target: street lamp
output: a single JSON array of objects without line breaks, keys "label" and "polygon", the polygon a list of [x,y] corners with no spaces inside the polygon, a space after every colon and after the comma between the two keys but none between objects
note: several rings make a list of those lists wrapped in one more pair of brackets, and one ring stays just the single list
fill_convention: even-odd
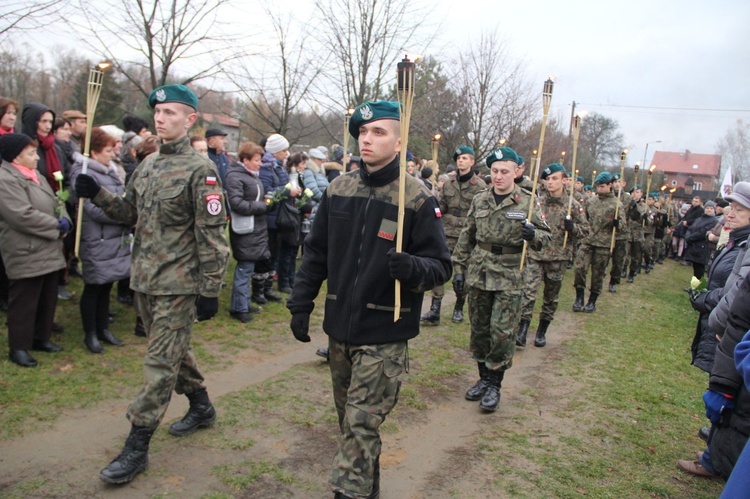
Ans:
[{"label": "street lamp", "polygon": [[[644,168],[644,174],[646,169],[645,166],[647,164],[646,161],[648,146],[651,144],[661,143],[662,141],[660,140],[656,140],[658,141],[647,142],[645,147],[643,160],[641,164]],[[639,179],[636,179],[636,183],[637,181]]]}]

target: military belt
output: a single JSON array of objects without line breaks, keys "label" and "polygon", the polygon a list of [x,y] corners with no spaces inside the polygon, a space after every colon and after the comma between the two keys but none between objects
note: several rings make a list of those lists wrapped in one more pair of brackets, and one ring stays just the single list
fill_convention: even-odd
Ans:
[{"label": "military belt", "polygon": [[509,246],[493,245],[488,243],[480,242],[479,241],[478,245],[482,250],[488,251],[494,254],[514,254],[521,253],[524,247],[520,246]]}]

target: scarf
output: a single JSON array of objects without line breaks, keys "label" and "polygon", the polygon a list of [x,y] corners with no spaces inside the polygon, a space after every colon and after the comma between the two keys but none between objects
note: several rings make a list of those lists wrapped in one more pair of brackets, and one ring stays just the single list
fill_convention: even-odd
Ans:
[{"label": "scarf", "polygon": [[55,180],[54,173],[61,171],[61,164],[56,150],[54,137],[52,133],[51,133],[44,137],[38,134],[37,139],[44,151],[46,160],[46,177],[54,192],[61,188],[60,183]]},{"label": "scarf", "polygon": [[10,133],[14,133],[14,131],[13,129],[9,129],[9,130],[2,127],[0,127],[0,136]]},{"label": "scarf", "polygon": [[38,185],[42,185],[41,184],[38,178],[38,171],[35,169],[30,169],[12,162],[11,165],[17,169],[20,173],[30,180],[34,182]]}]

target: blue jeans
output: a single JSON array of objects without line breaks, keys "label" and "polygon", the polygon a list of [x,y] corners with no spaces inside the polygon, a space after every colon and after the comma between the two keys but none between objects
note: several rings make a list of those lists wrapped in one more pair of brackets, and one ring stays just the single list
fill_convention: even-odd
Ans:
[{"label": "blue jeans", "polygon": [[288,287],[293,288],[296,272],[296,257],[299,250],[299,246],[290,245],[282,241],[279,250],[277,265],[278,277],[278,288],[280,289]]},{"label": "blue jeans", "polygon": [[249,261],[238,261],[235,270],[231,298],[231,303],[230,312],[241,313],[246,313],[249,311],[250,299],[250,282],[255,266],[255,262]]}]

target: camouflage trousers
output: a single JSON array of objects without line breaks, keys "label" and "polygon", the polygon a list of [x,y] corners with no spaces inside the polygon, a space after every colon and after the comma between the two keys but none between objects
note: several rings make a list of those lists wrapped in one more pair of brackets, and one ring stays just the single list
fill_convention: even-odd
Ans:
[{"label": "camouflage trousers", "polygon": [[373,474],[378,463],[381,450],[379,427],[397,403],[403,374],[408,370],[408,350],[406,341],[372,345],[351,345],[329,338],[329,354],[334,400],[341,433],[329,483],[332,490],[350,497],[369,497],[373,484]]},{"label": "camouflage trousers", "polygon": [[639,271],[642,259],[642,241],[628,241],[630,259],[629,268],[629,275],[635,275]]},{"label": "camouflage trousers", "polygon": [[645,264],[648,265],[654,264],[653,263],[656,258],[655,255],[655,239],[653,233],[644,233],[643,252],[643,256]]},{"label": "camouflage trousers", "polygon": [[671,241],[671,236],[665,235],[662,239],[654,239],[654,248],[653,255],[654,261],[658,260],[663,257],[667,254],[667,249]]},{"label": "camouflage trousers", "polygon": [[478,362],[484,363],[491,370],[508,370],[512,365],[512,361],[515,350],[516,329],[520,320],[521,306],[523,295],[522,290],[498,291],[486,291],[470,287],[468,294],[471,329],[470,348],[473,358]]},{"label": "camouflage trousers", "polygon": [[625,240],[616,240],[612,254],[612,265],[610,271],[610,277],[615,284],[619,284],[622,272],[625,268],[625,262],[629,246],[629,241]]},{"label": "camouflage trousers", "polygon": [[575,272],[574,287],[579,288],[586,288],[587,275],[589,267],[591,267],[591,281],[590,292],[597,295],[601,293],[603,280],[606,274],[606,270],[610,255],[608,247],[596,247],[583,244],[581,248],[576,263]]},{"label": "camouflage trousers", "polygon": [[532,318],[534,309],[540,286],[544,282],[543,303],[540,315],[540,320],[552,322],[554,314],[558,306],[559,296],[567,265],[567,261],[542,261],[527,259],[528,269],[536,268],[537,270],[531,272],[529,276],[529,280],[525,281],[522,307],[521,314],[521,318],[530,320]]},{"label": "camouflage trousers", "polygon": [[[433,299],[442,300],[445,294],[445,285],[442,284],[432,289],[431,296]],[[458,238],[447,238],[447,244],[450,252],[452,253],[455,247]]]},{"label": "camouflage trousers", "polygon": [[154,296],[136,292],[135,297],[135,304],[138,314],[142,317],[148,337],[148,348],[144,360],[144,385],[140,393],[128,408],[127,417],[133,425],[155,428],[159,425],[167,409],[173,390],[180,394],[188,394],[205,388],[204,379],[198,368],[190,346],[191,330],[195,317],[195,295]]}]

